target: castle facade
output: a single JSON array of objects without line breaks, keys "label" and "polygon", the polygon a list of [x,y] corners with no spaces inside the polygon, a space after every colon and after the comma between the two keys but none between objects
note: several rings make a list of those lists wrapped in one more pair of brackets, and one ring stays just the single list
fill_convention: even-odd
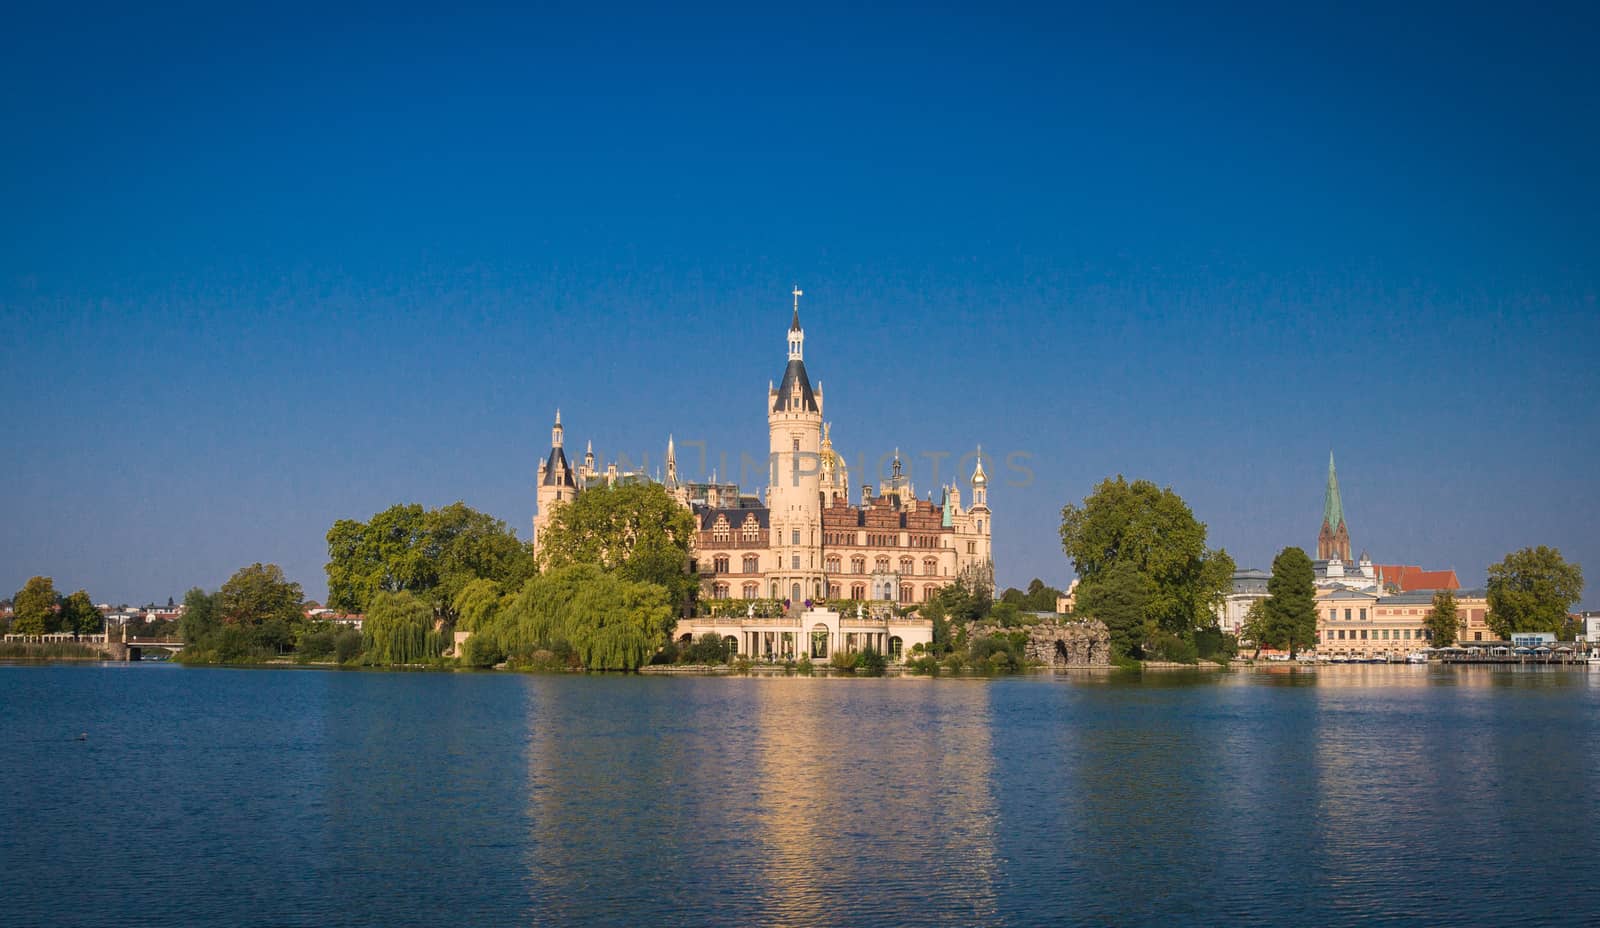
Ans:
[{"label": "castle facade", "polygon": [[[700,577],[702,600],[763,599],[786,601],[791,611],[811,602],[850,600],[907,606],[927,601],[941,588],[964,576],[992,581],[992,523],[981,449],[970,481],[971,505],[964,505],[960,486],[953,483],[919,500],[896,451],[891,472],[879,487],[864,484],[853,502],[845,458],[834,449],[820,382],[814,386],[804,362],[805,333],[800,323],[797,288],[791,323],[786,333],[787,357],[782,379],[765,391],[769,472],[764,494],[744,494],[736,483],[681,481],[670,436],[661,482],[670,494],[693,513],[697,531],[692,543],[693,568]],[[590,445],[578,467],[568,462],[558,411],[549,452],[538,468],[537,512],[533,520],[535,550],[553,511],[588,488],[624,480],[659,479],[609,466],[598,468]]]}]

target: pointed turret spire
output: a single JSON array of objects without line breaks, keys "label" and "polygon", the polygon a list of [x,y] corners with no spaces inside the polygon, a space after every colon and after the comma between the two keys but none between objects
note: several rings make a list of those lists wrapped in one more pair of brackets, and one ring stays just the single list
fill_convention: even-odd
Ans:
[{"label": "pointed turret spire", "polygon": [[666,484],[669,489],[675,489],[677,484],[677,471],[673,436],[669,433],[665,462],[666,470]]}]

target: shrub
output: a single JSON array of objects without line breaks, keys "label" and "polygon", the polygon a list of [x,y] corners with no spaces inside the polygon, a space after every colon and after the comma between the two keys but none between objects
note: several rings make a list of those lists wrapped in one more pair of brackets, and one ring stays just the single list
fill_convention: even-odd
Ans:
[{"label": "shrub", "polygon": [[834,670],[849,673],[854,673],[857,667],[857,654],[840,650],[833,653],[830,659],[830,664]]},{"label": "shrub", "polygon": [[729,659],[731,649],[725,639],[713,632],[706,632],[682,651],[682,658],[685,662],[693,664],[717,664],[724,663]]},{"label": "shrub", "polygon": [[885,671],[888,662],[886,656],[872,648],[868,648],[856,655],[855,665],[857,670],[868,675],[881,675]]},{"label": "shrub", "polygon": [[1152,634],[1146,644],[1146,654],[1156,659],[1180,663],[1196,663],[1198,659],[1198,649],[1193,641],[1170,632],[1159,630]]},{"label": "shrub", "polygon": [[813,663],[808,655],[802,657],[794,667],[795,672],[801,675],[811,676],[813,672]]},{"label": "shrub", "polygon": [[311,661],[324,660],[333,654],[335,649],[335,634],[330,630],[320,630],[304,635],[295,652],[300,659]]},{"label": "shrub", "polygon": [[334,657],[341,663],[347,663],[358,656],[362,649],[362,634],[351,628],[346,628],[338,633],[334,639]]},{"label": "shrub", "polygon": [[480,668],[491,667],[505,660],[505,655],[489,635],[475,633],[468,638],[462,647],[461,663],[466,666]]},{"label": "shrub", "polygon": [[931,655],[924,655],[910,659],[907,663],[907,668],[911,673],[936,676],[940,673],[941,666],[938,658]]}]

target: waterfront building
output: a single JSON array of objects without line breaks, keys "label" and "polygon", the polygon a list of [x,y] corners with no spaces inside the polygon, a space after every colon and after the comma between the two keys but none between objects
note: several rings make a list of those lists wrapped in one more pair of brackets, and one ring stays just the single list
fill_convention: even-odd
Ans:
[{"label": "waterfront building", "polygon": [[[1349,659],[1398,658],[1433,645],[1424,622],[1432,607],[1434,591],[1420,591],[1381,596],[1365,591],[1344,588],[1320,591],[1317,597],[1318,620],[1317,653],[1319,657]],[[1457,642],[1463,645],[1492,641],[1496,638],[1487,626],[1487,599],[1484,589],[1455,592],[1458,620]]]},{"label": "waterfront building", "polygon": [[[731,639],[742,656],[824,657],[839,648],[873,647],[889,654],[931,641],[931,623],[892,616],[892,606],[906,607],[929,601],[942,587],[966,577],[992,587],[992,522],[984,457],[980,447],[970,479],[970,504],[955,482],[920,498],[896,450],[888,476],[878,487],[866,482],[853,502],[845,457],[835,449],[820,381],[814,385],[806,366],[797,287],[790,325],[786,333],[787,356],[782,378],[765,391],[769,473],[764,494],[745,494],[736,482],[682,480],[669,435],[662,486],[693,514],[692,569],[699,575],[701,602],[723,615],[684,620],[678,636],[698,637],[709,631]],[[552,512],[590,487],[651,476],[595,466],[591,447],[578,467],[568,461],[558,412],[549,453],[540,464],[533,538],[536,552]],[[764,600],[741,611],[733,602],[719,609],[719,600]],[[837,615],[817,607],[824,602],[848,602]]]}]

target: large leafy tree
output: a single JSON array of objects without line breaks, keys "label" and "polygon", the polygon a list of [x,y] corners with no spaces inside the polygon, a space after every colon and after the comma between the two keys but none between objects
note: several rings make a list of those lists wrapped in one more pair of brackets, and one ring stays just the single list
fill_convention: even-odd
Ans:
[{"label": "large leafy tree", "polygon": [[272,623],[281,623],[285,628],[303,619],[303,592],[299,584],[288,580],[279,565],[256,563],[238,570],[223,585],[217,594],[216,611],[221,623],[246,627],[259,627]]},{"label": "large leafy tree", "polygon": [[79,635],[85,635],[97,632],[101,629],[103,618],[85,590],[80,590],[73,593],[62,602],[61,615],[61,627],[65,630],[69,630]]},{"label": "large leafy tree", "polygon": [[1144,645],[1150,623],[1147,618],[1149,602],[1154,593],[1154,582],[1132,562],[1124,560],[1112,564],[1097,575],[1093,582],[1080,583],[1075,611],[1077,615],[1097,619],[1106,625],[1114,651],[1121,656],[1135,658],[1144,657]]},{"label": "large leafy tree", "polygon": [[695,529],[692,515],[656,483],[628,483],[585,490],[573,500],[556,509],[544,531],[540,546],[541,568],[550,569],[589,563],[616,572],[621,579],[658,584],[667,590],[675,603],[684,603],[698,582],[688,573],[689,547]]},{"label": "large leafy tree", "polygon": [[1261,636],[1255,640],[1258,645],[1288,649],[1292,658],[1302,649],[1310,647],[1315,640],[1317,617],[1315,599],[1315,578],[1311,562],[1304,550],[1291,546],[1282,550],[1273,561],[1271,577],[1268,582],[1268,597],[1262,601],[1262,620],[1254,631]]},{"label": "large leafy tree", "polygon": [[1518,632],[1562,632],[1567,623],[1570,608],[1582,596],[1583,578],[1579,565],[1566,562],[1558,550],[1541,545],[1524,549],[1508,554],[1503,561],[1488,568],[1487,596],[1489,609],[1487,624],[1503,640]]},{"label": "large leafy tree", "polygon": [[1424,617],[1424,627],[1428,632],[1432,647],[1448,647],[1456,642],[1459,625],[1459,613],[1454,594],[1451,590],[1439,590],[1434,595],[1431,608]]},{"label": "large leafy tree", "polygon": [[437,617],[454,622],[456,596],[477,579],[493,580],[507,590],[517,590],[535,571],[530,545],[521,541],[503,522],[458,502],[430,511],[417,504],[397,505],[375,515],[367,522],[339,519],[328,532],[329,558],[326,568],[329,584],[329,607],[363,613],[379,592],[412,592],[430,605]]},{"label": "large leafy tree", "polygon": [[1130,483],[1120,476],[1103,481],[1079,506],[1069,504],[1063,508],[1060,534],[1064,549],[1081,580],[1080,597],[1118,564],[1128,564],[1150,581],[1145,606],[1146,617],[1162,630],[1189,638],[1195,629],[1215,625],[1213,607],[1227,594],[1235,564],[1225,551],[1206,547],[1206,528],[1177,494],[1143,479]]},{"label": "large leafy tree", "polygon": [[60,615],[58,609],[60,598],[50,577],[36,576],[29,579],[21,590],[16,593],[13,599],[14,617],[12,627],[13,633],[39,635],[60,631]]}]

